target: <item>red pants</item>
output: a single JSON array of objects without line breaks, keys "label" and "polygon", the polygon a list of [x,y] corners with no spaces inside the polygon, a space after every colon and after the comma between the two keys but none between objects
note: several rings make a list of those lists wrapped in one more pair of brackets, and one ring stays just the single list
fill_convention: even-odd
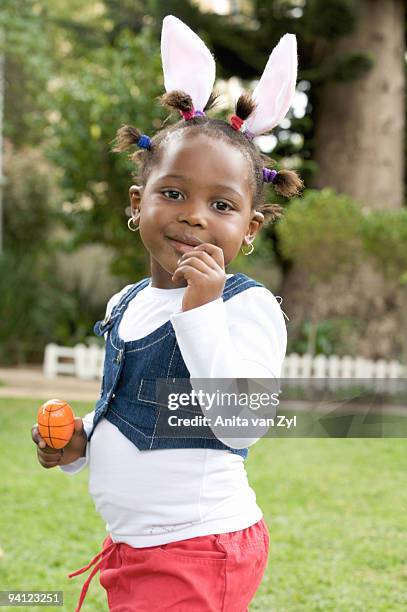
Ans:
[{"label": "red pants", "polygon": [[98,561],[83,586],[76,612],[80,610],[90,582],[100,568],[100,583],[106,590],[110,612],[247,612],[249,603],[253,598],[262,579],[268,561],[269,539],[267,526],[263,517],[259,522],[245,529],[234,532],[201,536],[151,547],[135,548],[123,543],[113,543],[109,535],[104,541],[102,550],[87,566],[69,574],[69,578],[82,573]]}]

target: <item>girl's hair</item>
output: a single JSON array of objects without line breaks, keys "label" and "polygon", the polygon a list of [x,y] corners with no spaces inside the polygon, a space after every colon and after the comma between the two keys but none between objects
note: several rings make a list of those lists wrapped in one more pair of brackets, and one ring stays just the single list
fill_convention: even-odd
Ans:
[{"label": "girl's hair", "polygon": [[[251,184],[253,196],[251,208],[260,212],[264,215],[265,221],[273,221],[281,217],[283,213],[282,207],[277,204],[271,204],[266,201],[263,192],[263,167],[273,166],[276,162],[259,151],[251,140],[246,137],[243,133],[234,129],[231,124],[223,120],[210,118],[206,116],[196,116],[187,120],[182,119],[175,124],[161,130],[151,139],[150,149],[139,149],[130,156],[135,163],[140,173],[135,177],[144,186],[153,167],[158,161],[165,145],[172,133],[187,130],[191,134],[205,134],[211,137],[222,140],[238,148],[245,156],[253,169],[251,176]],[[299,194],[303,186],[303,182],[296,172],[291,170],[280,170],[273,185],[276,192],[286,197],[291,197]],[[189,112],[193,110],[193,103],[191,97],[183,91],[174,90],[159,97],[160,103],[178,111]],[[113,151],[121,152],[137,144],[142,134],[138,129],[128,125],[123,125],[118,131],[113,144]],[[235,107],[235,115],[244,121],[255,111],[256,104],[250,93],[245,92],[240,95]],[[218,96],[212,93],[205,107],[204,112],[210,109],[216,104]]]}]

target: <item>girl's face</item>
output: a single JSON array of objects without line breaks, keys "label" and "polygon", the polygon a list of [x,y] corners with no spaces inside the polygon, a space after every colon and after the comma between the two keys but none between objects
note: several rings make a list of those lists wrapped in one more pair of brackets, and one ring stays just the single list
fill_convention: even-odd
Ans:
[{"label": "girl's face", "polygon": [[179,243],[210,243],[222,249],[226,267],[237,255],[242,245],[251,242],[265,219],[261,213],[251,211],[252,193],[249,180],[250,164],[245,155],[232,145],[204,134],[186,135],[184,131],[173,134],[163,147],[160,160],[153,168],[144,187],[134,185],[130,189],[130,199],[133,215],[140,214],[138,219],[141,239],[150,254],[152,286],[162,288],[173,288],[187,286],[185,278],[174,283],[171,278],[177,267],[177,262],[183,253],[193,248]]}]

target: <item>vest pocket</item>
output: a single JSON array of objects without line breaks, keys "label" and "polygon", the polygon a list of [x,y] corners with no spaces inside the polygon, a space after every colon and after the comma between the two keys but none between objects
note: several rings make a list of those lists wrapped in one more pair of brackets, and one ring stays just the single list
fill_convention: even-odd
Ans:
[{"label": "vest pocket", "polygon": [[137,395],[137,400],[150,404],[157,406],[167,407],[168,403],[164,397],[157,397],[159,385],[157,385],[157,379],[151,379],[143,378],[140,382]]},{"label": "vest pocket", "polygon": [[[192,387],[188,379],[182,379],[178,378],[172,379],[152,379],[144,378],[141,379],[137,395],[137,400],[150,404],[164,408],[169,408],[170,394],[174,402],[180,394],[191,394]],[[184,412],[184,416],[202,415],[199,405],[193,405],[192,402],[189,406],[179,405],[176,412],[180,415]]]}]

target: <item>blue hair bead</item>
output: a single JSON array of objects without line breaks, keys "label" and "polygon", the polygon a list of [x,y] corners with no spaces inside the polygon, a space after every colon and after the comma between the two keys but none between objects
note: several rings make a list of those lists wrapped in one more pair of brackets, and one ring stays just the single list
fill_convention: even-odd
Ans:
[{"label": "blue hair bead", "polygon": [[149,136],[145,135],[141,135],[138,141],[137,142],[137,146],[141,148],[148,149],[152,148],[151,147],[151,140]]}]

